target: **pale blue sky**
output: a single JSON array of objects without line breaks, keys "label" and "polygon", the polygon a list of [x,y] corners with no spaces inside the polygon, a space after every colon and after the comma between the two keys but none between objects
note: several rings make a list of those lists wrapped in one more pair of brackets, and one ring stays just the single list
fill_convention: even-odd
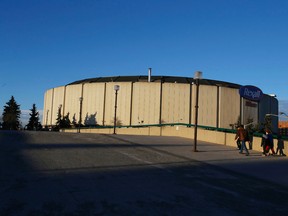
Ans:
[{"label": "pale blue sky", "polygon": [[154,75],[180,76],[191,77],[196,70],[202,70],[204,78],[219,80],[245,85],[253,85],[259,87],[263,92],[276,94],[283,111],[288,112],[287,106],[288,96],[287,92],[288,80],[288,0],[84,0],[0,0],[0,111],[12,95],[24,110],[31,109],[34,102],[40,111],[43,107],[44,92],[51,88],[64,85],[80,79],[108,76],[147,75],[147,71],[150,66]]}]

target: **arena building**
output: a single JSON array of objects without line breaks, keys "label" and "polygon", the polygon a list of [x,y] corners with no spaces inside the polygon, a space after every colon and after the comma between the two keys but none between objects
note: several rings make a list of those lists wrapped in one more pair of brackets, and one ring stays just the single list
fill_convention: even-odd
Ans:
[{"label": "arena building", "polygon": [[[93,126],[97,125],[104,126],[113,125],[115,112],[117,107],[117,125],[130,126],[169,124],[183,123],[189,125],[196,124],[195,112],[198,111],[197,117],[199,126],[204,126],[214,128],[234,129],[239,120],[242,124],[264,122],[265,115],[270,114],[278,115],[278,101],[273,95],[263,94],[261,90],[253,86],[243,86],[227,82],[207,79],[196,79],[188,77],[156,76],[127,76],[103,77],[80,80],[66,85],[50,89],[45,92],[43,115],[42,125],[50,127],[56,125],[57,113],[60,110],[62,116],[69,114],[70,120],[88,126]],[[273,118],[273,131],[277,130],[278,117]],[[197,100],[197,83],[199,80],[198,91],[199,95]],[[119,86],[119,90],[115,91],[115,86]],[[117,102],[117,106],[115,109],[115,102]]]}]

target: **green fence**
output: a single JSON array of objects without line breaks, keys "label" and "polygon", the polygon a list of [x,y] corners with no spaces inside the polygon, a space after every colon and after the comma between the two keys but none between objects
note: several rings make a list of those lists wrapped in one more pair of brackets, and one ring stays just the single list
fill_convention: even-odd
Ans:
[{"label": "green fence", "polygon": [[[164,123],[162,124],[156,124],[130,125],[126,125],[116,126],[116,128],[135,128],[154,127],[180,126],[191,127],[195,127],[195,125],[194,124],[176,123]],[[228,133],[236,133],[236,130],[234,129],[220,128],[209,126],[198,125],[197,127],[206,130],[210,130]],[[81,129],[93,129],[93,128],[97,129],[114,128],[114,126],[112,125],[103,126],[99,125],[94,125],[96,126],[81,126]],[[257,132],[253,132],[253,136],[258,137],[262,137],[263,134],[259,132],[255,131]],[[284,140],[288,140],[288,137],[286,136],[282,136],[283,141]],[[273,135],[274,139],[277,139],[277,135],[275,134]]]}]

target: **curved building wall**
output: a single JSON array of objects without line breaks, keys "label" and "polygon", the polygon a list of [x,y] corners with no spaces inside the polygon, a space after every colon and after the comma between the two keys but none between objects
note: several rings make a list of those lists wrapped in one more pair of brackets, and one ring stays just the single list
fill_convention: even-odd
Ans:
[{"label": "curved building wall", "polygon": [[[213,86],[204,85],[200,85],[199,94],[199,109],[198,113],[199,115],[198,120],[198,124],[201,125],[208,126],[217,127],[217,100],[218,100],[217,95],[217,87]],[[196,86],[193,86],[193,98],[197,99],[196,98],[196,94],[194,97],[194,95],[196,92]],[[194,110],[195,105],[193,105],[193,109],[192,116],[195,116],[194,112],[195,108]],[[194,124],[195,122],[194,118],[191,119],[193,119],[192,123]],[[196,103],[193,100],[194,104]]]},{"label": "curved building wall", "polygon": [[52,103],[50,107],[51,107],[51,117],[49,126],[50,125],[55,125],[56,123],[57,115],[59,107],[61,108],[61,114],[63,115],[65,96],[65,91],[66,87],[64,86],[60,87],[54,88],[53,95],[53,99]]},{"label": "curved building wall", "polygon": [[237,89],[222,87],[218,87],[219,101],[219,112],[218,110],[219,115],[218,122],[219,120],[218,127],[223,128],[231,128],[231,124],[235,124],[240,116],[240,97]]},{"label": "curved building wall", "polygon": [[[72,122],[72,118],[79,119],[80,111],[79,113],[80,102],[79,98],[82,97],[82,89],[83,85],[81,84],[77,84],[79,85],[70,85],[66,86],[66,89],[64,99],[63,110],[62,114],[63,116],[69,113],[69,116]],[[83,120],[83,116],[82,114],[82,118]],[[84,104],[84,99],[83,102]]]},{"label": "curved building wall", "polygon": [[[71,121],[74,119],[78,123],[81,114],[81,123],[87,125],[113,125],[114,120],[115,102],[115,93],[114,86],[119,85],[117,108],[117,121],[123,125],[141,125],[165,123],[181,123],[194,124],[195,120],[196,86],[190,80],[185,83],[154,81],[156,82],[122,80],[117,82],[111,81],[105,81],[90,82],[81,81],[47,90],[44,97],[44,106],[42,124],[47,126],[51,126],[56,124],[57,113],[60,106],[62,117],[68,113]],[[240,97],[238,88],[232,85],[227,87],[227,82],[224,86],[216,84],[211,84],[209,80],[204,80],[199,87],[199,94],[198,125],[223,128],[230,128],[241,118],[242,123],[246,125],[248,117],[254,121],[261,121],[266,113],[278,113],[278,100],[264,94],[263,100],[259,102],[255,102],[244,99]],[[81,104],[79,98],[83,98]]]},{"label": "curved building wall", "polygon": [[131,114],[132,114],[131,124],[133,125],[146,124],[159,124],[160,118],[160,113],[161,101],[160,97],[161,87],[161,83],[154,83],[140,82],[136,82],[138,83],[133,83],[132,106]]},{"label": "curved building wall", "polygon": [[189,121],[190,109],[190,105],[191,101],[190,98],[190,93],[191,85],[189,84],[181,84],[167,83],[163,83],[162,86],[162,122],[165,123],[188,123]]},{"label": "curved building wall", "polygon": [[50,89],[46,91],[44,97],[44,108],[45,112],[43,114],[43,118],[42,125],[49,126],[47,125],[51,125],[52,114],[53,102],[53,97],[54,89]]},{"label": "curved building wall", "polygon": [[131,98],[131,83],[129,82],[122,82],[120,83],[114,82],[110,83],[106,83],[105,108],[104,113],[105,111],[104,120],[104,125],[113,125],[114,120],[115,100],[115,94],[114,85],[118,85],[120,86],[120,90],[118,91],[117,106],[117,120],[123,125],[130,125],[130,112],[131,106],[130,102]]},{"label": "curved building wall", "polygon": [[[96,124],[103,125],[104,123],[104,114],[105,92],[105,83],[96,83],[98,84],[92,83],[87,83],[83,85],[83,95],[82,93],[83,101],[83,108],[82,112],[83,114],[82,119],[88,119],[89,124],[93,124],[93,122],[98,123]],[[80,102],[79,101],[79,106],[80,106]],[[79,110],[80,107],[77,109]]]}]

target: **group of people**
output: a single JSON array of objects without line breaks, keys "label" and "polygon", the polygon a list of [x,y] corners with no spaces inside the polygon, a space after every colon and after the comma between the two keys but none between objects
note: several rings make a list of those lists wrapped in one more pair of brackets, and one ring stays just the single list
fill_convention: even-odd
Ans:
[{"label": "group of people", "polygon": [[[277,140],[277,148],[275,153],[274,148],[274,144],[272,132],[268,129],[266,130],[265,130],[262,136],[261,146],[263,149],[262,155],[264,156],[273,155],[277,155],[278,153],[278,151],[281,156],[286,156],[283,151],[284,147],[284,142],[281,135],[278,135]],[[270,152],[271,149],[271,154]]]},{"label": "group of people", "polygon": [[[284,147],[284,142],[281,136],[282,135],[278,135],[277,140],[277,148],[275,153],[274,149],[274,145],[273,136],[271,130],[267,129],[263,131],[261,146],[263,149],[262,155],[264,156],[273,155],[277,155],[278,153],[278,151],[281,156],[286,156],[283,151]],[[249,135],[247,131],[242,124],[237,129],[236,135],[235,138],[239,151],[239,152],[241,155],[245,149],[246,155],[247,157],[249,154],[249,152],[246,146],[246,142],[248,141],[249,143]],[[271,150],[271,154],[270,152]]]}]

